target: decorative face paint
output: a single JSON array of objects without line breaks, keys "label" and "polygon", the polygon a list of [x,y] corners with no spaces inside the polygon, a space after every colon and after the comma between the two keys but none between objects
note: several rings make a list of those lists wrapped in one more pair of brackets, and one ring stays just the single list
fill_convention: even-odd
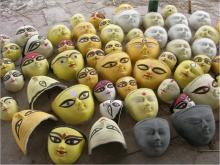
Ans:
[{"label": "decorative face paint", "polygon": [[125,105],[128,111],[134,120],[138,121],[142,120],[146,118],[155,118],[158,112],[158,103],[157,98],[153,90],[148,88],[140,88],[130,92],[126,97],[125,100]]},{"label": "decorative face paint", "polygon": [[164,26],[164,22],[163,18],[161,14],[156,12],[150,12],[146,14],[143,18],[143,24],[145,28],[146,29],[152,26],[162,26],[162,27]]},{"label": "decorative face paint", "polygon": [[94,26],[89,22],[82,22],[80,23],[79,23],[75,26],[74,26],[72,30],[73,32],[73,37],[76,39],[78,39],[81,35],[86,34],[96,34],[96,30]]},{"label": "decorative face paint", "polygon": [[126,142],[122,132],[116,123],[112,120],[105,117],[101,117],[94,123],[90,131],[89,138],[88,150],[89,155],[91,155],[94,148],[99,147],[97,146],[103,145],[109,143],[116,142],[122,144],[125,149],[127,148]]},{"label": "decorative face paint", "polygon": [[132,10],[134,8],[129,4],[122,4],[117,7],[115,9],[114,13],[117,14],[124,11],[128,10]]},{"label": "decorative face paint", "polygon": [[111,19],[104,18],[106,19],[102,19],[99,24],[99,28],[100,32],[102,29],[110,24],[112,24],[112,23]]},{"label": "decorative face paint", "polygon": [[116,41],[109,41],[105,46],[105,53],[108,54],[118,52],[122,52],[122,44],[120,42]]},{"label": "decorative face paint", "polygon": [[202,69],[198,64],[193,61],[189,60],[184,60],[186,61],[181,62],[177,67],[174,73],[174,78],[177,82],[181,88],[183,88],[190,82],[195,78],[199,76],[200,75],[204,74]]},{"label": "decorative face paint", "polygon": [[178,63],[179,63],[185,60],[189,60],[191,57],[191,48],[188,42],[182,39],[176,39],[174,40],[173,40],[169,42],[168,43],[166,47],[166,51],[172,52],[177,58],[178,59]]},{"label": "decorative face paint", "polygon": [[5,44],[6,44],[11,42],[10,38],[8,38],[10,37],[4,34],[0,34],[0,52],[2,48]]},{"label": "decorative face paint", "polygon": [[220,68],[219,70],[220,66],[220,55],[216,56],[212,59],[211,69],[215,74],[219,74],[220,72]]},{"label": "decorative face paint", "polygon": [[168,34],[170,40],[178,39],[182,39],[188,41],[186,42],[190,42],[190,41],[192,37],[192,34],[190,29],[187,25],[181,24],[178,24],[174,25],[169,29]]},{"label": "decorative face paint", "polygon": [[191,14],[189,18],[189,23],[191,27],[195,30],[199,29],[201,26],[206,25],[211,25],[211,19],[209,13],[208,13],[204,11],[198,10]]},{"label": "decorative face paint", "polygon": [[163,17],[166,18],[171,15],[175,13],[177,13],[177,8],[173,5],[167,5],[163,8],[162,13]]},{"label": "decorative face paint", "polygon": [[116,96],[116,91],[114,85],[113,87],[113,83],[107,80],[102,80],[98,82],[94,88],[94,94],[96,98],[99,102],[103,102],[107,100],[114,100]]},{"label": "decorative face paint", "polygon": [[23,88],[25,81],[24,83],[24,78],[20,71],[16,70],[12,70],[10,71],[9,71],[4,75],[3,80],[2,78],[5,87],[8,91],[15,92],[19,91]]},{"label": "decorative face paint", "polygon": [[87,121],[93,116],[94,110],[94,102],[92,94],[89,87],[85,85],[79,84],[70,87],[61,92],[55,99],[52,103],[52,109],[57,116],[63,121],[66,123],[71,124],[79,124],[83,123]]},{"label": "decorative face paint", "polygon": [[75,129],[70,127],[65,126],[61,126],[54,129],[49,133],[48,140],[48,152],[51,159],[54,163],[59,164],[71,164],[77,161],[80,156],[81,155],[86,142],[85,136],[82,133]]},{"label": "decorative face paint", "polygon": [[93,13],[92,14],[89,19],[89,22],[93,24],[96,29],[100,28],[99,27],[99,23],[104,19],[105,19],[105,18],[104,14],[98,11]]},{"label": "decorative face paint", "polygon": [[59,79],[66,80],[76,79],[76,76],[80,70],[84,67],[84,62],[82,54],[76,50],[67,50],[59,54],[52,60],[51,64],[51,68],[52,68],[54,73]]},{"label": "decorative face paint", "polygon": [[173,114],[171,120],[172,118],[172,121],[173,125],[178,133],[191,144],[199,146],[208,145],[211,141],[215,133],[215,122],[212,110],[209,106],[205,105],[197,105],[182,111]]},{"label": "decorative face paint", "polygon": [[28,40],[24,47],[24,55],[25,55],[31,52],[36,52],[41,54],[47,58],[51,56],[53,52],[53,46],[51,42],[47,39],[44,37],[40,35],[35,35],[33,36],[29,39]]},{"label": "decorative face paint", "polygon": [[197,55],[193,58],[193,62],[194,61],[198,64],[199,64],[202,69],[204,73],[208,73],[211,67],[211,60],[208,56],[204,55]]},{"label": "decorative face paint", "polygon": [[174,68],[177,62],[177,59],[175,55],[171,52],[163,52],[162,55],[161,53],[158,59],[158,60],[162,61],[168,65],[171,70]]},{"label": "decorative face paint", "polygon": [[165,23],[166,27],[169,28],[174,25],[179,24],[184,24],[188,26],[188,22],[186,16],[181,13],[174,13],[172,14],[166,18]]},{"label": "decorative face paint", "polygon": [[9,71],[15,69],[15,65],[10,59],[6,58],[2,58],[1,60],[0,58],[0,76],[2,77]]},{"label": "decorative face paint", "polygon": [[78,24],[82,22],[85,22],[85,18],[82,14],[78,13],[76,14],[75,14],[71,17],[70,22],[72,27],[74,27]]},{"label": "decorative face paint", "polygon": [[23,59],[21,64],[21,68],[24,75],[25,76],[29,77],[43,75],[47,75],[49,67],[49,65],[47,59],[42,55],[38,53],[32,52],[33,53],[28,53]]},{"label": "decorative face paint", "polygon": [[134,76],[138,84],[138,86],[143,87],[154,89],[157,89],[161,82],[167,78],[171,75],[171,71],[169,67],[164,63],[163,62],[156,59],[141,59],[143,60],[139,60],[135,63],[134,72]]},{"label": "decorative face paint", "polygon": [[21,57],[21,48],[16,44],[12,43],[8,43],[4,45],[2,49],[2,54],[4,58],[8,58],[15,62],[16,61]]},{"label": "decorative face paint", "polygon": [[211,106],[213,110],[217,109],[219,107],[220,101],[220,88],[215,80],[211,76],[210,74],[204,74],[199,76],[189,83],[182,91],[189,95],[190,98],[197,104],[205,104]]},{"label": "decorative face paint", "polygon": [[64,52],[66,50],[74,50],[75,49],[74,44],[71,40],[62,40],[58,45],[58,49],[59,53]]},{"label": "decorative face paint", "polygon": [[96,64],[98,60],[103,58],[105,55],[104,51],[101,49],[92,49],[88,51],[86,55],[86,59],[88,66],[95,68],[96,66]]},{"label": "decorative face paint", "polygon": [[114,83],[115,82],[120,78],[124,76],[128,76],[131,74],[132,68],[130,59],[128,55],[124,52],[119,52],[117,53],[113,53],[106,56],[97,62],[96,68],[97,72],[101,75],[103,79],[105,79],[109,80]]},{"label": "decorative face paint", "polygon": [[148,35],[148,37],[152,37],[158,41],[160,45],[161,48],[164,48],[166,45],[168,37],[167,34],[166,30],[162,27],[160,26],[152,26],[146,30],[144,34],[147,38]]},{"label": "decorative face paint", "polygon": [[97,83],[98,81],[98,75],[95,69],[90,67],[86,67],[82,69],[78,74],[77,78],[79,83],[82,84],[89,86],[91,90],[92,90]]},{"label": "decorative face paint", "polygon": [[167,149],[169,145],[170,141],[170,130],[168,122],[164,119],[160,118],[155,118],[153,119],[145,119],[141,121],[138,122],[134,127],[134,132],[135,138],[138,144],[141,148],[141,149],[146,155],[151,156],[159,156],[163,154]]},{"label": "decorative face paint", "polygon": [[12,120],[12,118],[15,112],[16,113],[18,110],[18,106],[16,101],[11,97],[6,96],[1,98],[0,99],[0,119],[3,120]]},{"label": "decorative face paint", "polygon": [[135,38],[144,37],[144,35],[141,29],[138,28],[134,28],[132,29],[128,32],[127,37],[128,41],[129,41]]}]

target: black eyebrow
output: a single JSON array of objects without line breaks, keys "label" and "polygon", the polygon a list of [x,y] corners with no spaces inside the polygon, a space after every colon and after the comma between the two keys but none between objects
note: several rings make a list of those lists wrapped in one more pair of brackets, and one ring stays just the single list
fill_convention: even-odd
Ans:
[{"label": "black eyebrow", "polygon": [[54,132],[49,133],[52,134],[54,134],[60,136],[58,137],[62,138],[62,135],[58,133]]},{"label": "black eyebrow", "polygon": [[83,139],[84,137],[73,135],[69,135],[64,138],[65,139],[72,138]]},{"label": "black eyebrow", "polygon": [[69,56],[68,57],[64,56],[60,57],[59,57],[52,63],[50,64],[52,65],[58,61],[59,59],[64,58],[68,58]]},{"label": "black eyebrow", "polygon": [[11,97],[6,98],[4,101],[3,99],[4,102],[10,99],[14,99]]}]

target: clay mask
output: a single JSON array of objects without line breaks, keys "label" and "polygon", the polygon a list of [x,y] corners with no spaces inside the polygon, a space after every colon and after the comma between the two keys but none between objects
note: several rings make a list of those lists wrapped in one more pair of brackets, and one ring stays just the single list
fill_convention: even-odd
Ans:
[{"label": "clay mask", "polygon": [[66,50],[74,50],[75,48],[74,43],[70,40],[62,40],[58,45],[58,49],[59,53],[64,52]]},{"label": "clay mask", "polygon": [[144,35],[141,29],[138,28],[134,28],[132,29],[128,32],[127,37],[128,41],[129,41],[135,38],[144,37]]},{"label": "clay mask", "polygon": [[102,19],[99,24],[99,30],[100,32],[103,28],[112,23],[111,19],[105,19],[107,18],[103,19]]},{"label": "clay mask", "polygon": [[73,33],[73,37],[76,39],[78,39],[81,35],[86,34],[96,34],[96,30],[94,26],[89,22],[80,22],[82,23],[78,23],[77,25],[73,27],[72,31]]},{"label": "clay mask", "polygon": [[89,22],[93,24],[96,29],[100,28],[99,27],[99,23],[104,19],[105,19],[105,15],[102,13],[98,11],[93,13],[92,14],[89,19]]},{"label": "clay mask", "polygon": [[114,12],[115,14],[119,14],[121,12],[128,10],[132,10],[133,8],[134,7],[129,4],[120,4],[120,5],[116,7]]},{"label": "clay mask", "polygon": [[209,13],[208,13],[204,11],[198,10],[196,11],[190,15],[189,19],[189,23],[191,27],[195,30],[199,29],[201,26],[206,25],[211,25],[211,19]]},{"label": "clay mask", "polygon": [[86,55],[86,59],[88,66],[95,68],[98,60],[103,58],[105,55],[104,51],[101,49],[92,49],[88,51]]},{"label": "clay mask", "polygon": [[177,62],[177,59],[175,55],[171,52],[164,52],[159,56],[158,60],[162,61],[168,65],[171,70],[174,68]]},{"label": "clay mask", "polygon": [[13,115],[18,111],[18,106],[16,101],[11,97],[6,96],[1,98],[0,99],[0,119],[3,120],[12,120]]},{"label": "clay mask", "polygon": [[190,29],[187,25],[181,24],[178,24],[174,25],[169,29],[168,34],[170,40],[178,39],[182,39],[188,41],[186,42],[190,42],[190,41],[192,37],[192,34]]},{"label": "clay mask", "polygon": [[219,70],[220,66],[220,55],[216,56],[212,59],[211,69],[215,74],[219,74],[220,72],[220,68]]},{"label": "clay mask", "polygon": [[162,10],[162,14],[165,19],[169,16],[175,13],[177,13],[177,8],[173,5],[166,5]]},{"label": "clay mask", "polygon": [[156,12],[149,12],[151,13],[147,13],[144,17],[143,20],[143,24],[145,28],[146,29],[152,26],[162,26],[162,27],[164,26],[164,22],[163,18],[161,14]]},{"label": "clay mask", "polygon": [[71,17],[70,22],[71,26],[74,27],[78,24],[82,22],[85,22],[85,18],[82,14],[78,13],[76,14],[75,14]]},{"label": "clay mask", "polygon": [[105,53],[108,54],[118,52],[122,52],[122,44],[120,42],[116,41],[109,41],[105,46]]},{"label": "clay mask", "polygon": [[10,37],[4,34],[0,34],[0,51],[1,51],[3,46],[6,44],[11,42]]},{"label": "clay mask", "polygon": [[5,58],[9,58],[10,59],[14,62],[18,60],[21,56],[22,52],[21,54],[21,48],[16,44],[12,43],[8,43],[4,45],[2,49],[2,53],[1,51],[3,57]]},{"label": "clay mask", "polygon": [[0,58],[0,76],[2,77],[9,71],[15,69],[15,65],[10,59],[6,58],[2,58],[1,60]]},{"label": "clay mask", "polygon": [[193,58],[193,62],[194,61],[198,64],[199,64],[202,69],[204,73],[208,73],[211,67],[211,60],[208,56],[204,55],[197,55]]},{"label": "clay mask", "polygon": [[188,22],[186,17],[181,13],[174,13],[172,14],[166,18],[165,23],[166,27],[169,28],[174,25],[179,24],[186,24],[184,25],[188,26]]}]

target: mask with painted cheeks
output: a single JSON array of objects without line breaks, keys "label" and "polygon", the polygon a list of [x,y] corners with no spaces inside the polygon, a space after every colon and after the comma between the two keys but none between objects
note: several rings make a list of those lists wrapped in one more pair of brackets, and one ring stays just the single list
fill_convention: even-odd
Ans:
[{"label": "mask with painted cheeks", "polygon": [[102,49],[98,49],[92,48],[94,49],[91,49],[87,52],[86,57],[86,59],[88,66],[95,68],[98,60],[103,58],[105,55],[104,51]]},{"label": "mask with painted cheeks", "polygon": [[158,60],[162,61],[168,65],[171,70],[174,68],[177,62],[177,59],[175,55],[171,52],[164,52],[159,56]]},{"label": "mask with painted cheeks", "polygon": [[109,41],[105,46],[105,53],[108,54],[118,52],[122,52],[122,44],[120,42],[116,41]]},{"label": "mask with painted cheeks", "polygon": [[186,24],[184,25],[188,26],[188,22],[186,16],[181,13],[177,13],[179,12],[175,13],[174,13],[169,16],[166,18],[165,23],[166,27],[169,28],[174,25],[179,24]]},{"label": "mask with painted cheeks", "polygon": [[216,56],[212,59],[211,69],[215,74],[219,74],[220,72],[220,68],[219,70],[220,66],[220,55]]},{"label": "mask with painted cheeks", "polygon": [[75,14],[71,17],[70,22],[71,26],[73,27],[82,22],[85,22],[85,18],[82,14],[78,13],[76,14]]},{"label": "mask with painted cheeks", "polygon": [[211,60],[208,56],[204,55],[197,55],[193,58],[193,62],[194,61],[198,64],[199,64],[202,69],[204,73],[208,73],[211,67]]},{"label": "mask with painted cheeks", "polygon": [[165,19],[172,14],[177,13],[177,8],[173,5],[166,5],[162,10],[162,14],[164,18]]},{"label": "mask with painted cheeks", "polygon": [[128,41],[132,40],[133,38],[144,37],[144,35],[141,29],[138,28],[134,28],[132,29],[128,32],[127,37]]},{"label": "mask with painted cheeks", "polygon": [[58,45],[58,52],[60,53],[65,51],[66,50],[74,50],[75,49],[74,44],[71,40],[62,40]]},{"label": "mask with painted cheeks", "polygon": [[79,23],[75,26],[72,28],[73,36],[75,39],[78,39],[81,35],[86,34],[96,34],[96,30],[94,26],[89,22],[82,22],[80,23]]},{"label": "mask with painted cheeks", "polygon": [[112,24],[112,23],[111,19],[104,18],[106,19],[102,19],[99,24],[99,31],[103,30],[102,29],[110,24]]},{"label": "mask with painted cheeks", "polygon": [[102,13],[98,11],[93,13],[92,14],[89,19],[89,22],[93,24],[96,29],[100,28],[99,27],[99,23],[104,19],[105,19],[105,15]]},{"label": "mask with painted cheeks", "polygon": [[12,60],[14,62],[18,60],[21,56],[22,52],[21,54],[21,48],[16,44],[12,43],[8,43],[4,45],[2,50],[2,54],[4,58],[8,58]]},{"label": "mask with painted cheeks", "polygon": [[189,18],[189,23],[191,27],[195,30],[199,29],[202,26],[207,25],[211,25],[211,19],[209,13],[208,13],[204,11],[198,10],[191,14]]},{"label": "mask with painted cheeks", "polygon": [[9,36],[4,34],[0,34],[0,52],[2,48],[6,43],[10,43],[11,41]]},{"label": "mask with painted cheeks", "polygon": [[1,98],[0,99],[0,119],[3,120],[12,120],[13,115],[18,111],[18,106],[16,101],[11,97],[6,96]]},{"label": "mask with painted cheeks", "polygon": [[178,24],[174,25],[169,29],[168,34],[170,40],[178,39],[182,39],[188,42],[190,42],[192,37],[192,34],[190,29],[187,25],[181,24]]},{"label": "mask with painted cheeks", "polygon": [[146,29],[152,26],[162,26],[162,27],[164,26],[164,22],[163,18],[161,14],[156,12],[149,12],[151,13],[147,13],[144,17],[143,20],[143,24],[145,28]]},{"label": "mask with painted cheeks", "polygon": [[0,58],[0,76],[2,77],[9,71],[15,69],[15,65],[10,59],[6,58],[2,58],[1,60]]}]

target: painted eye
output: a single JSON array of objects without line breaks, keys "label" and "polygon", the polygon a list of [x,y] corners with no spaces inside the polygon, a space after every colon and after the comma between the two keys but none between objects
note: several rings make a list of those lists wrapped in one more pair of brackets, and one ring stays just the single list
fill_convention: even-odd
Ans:
[{"label": "painted eye", "polygon": [[127,82],[125,81],[120,82],[117,86],[118,87],[123,87],[127,86]]},{"label": "painted eye", "polygon": [[119,103],[115,102],[113,102],[112,105],[116,107],[119,107],[121,105]]},{"label": "painted eye", "polygon": [[20,119],[20,121],[19,119],[15,125],[15,131],[18,138],[19,138],[19,133],[21,125],[23,121],[23,119]]},{"label": "painted eye", "polygon": [[6,74],[8,75],[6,75],[3,77],[3,81],[6,81],[10,79],[10,75]]},{"label": "painted eye", "polygon": [[131,86],[136,86],[136,81],[134,80],[130,80],[129,82]]},{"label": "painted eye", "polygon": [[24,29],[20,29],[16,34],[16,35],[24,33],[26,31]]},{"label": "painted eye", "polygon": [[91,37],[91,40],[95,42],[99,42],[101,40],[99,38],[94,36],[95,37]]},{"label": "painted eye", "polygon": [[141,70],[148,70],[150,68],[146,65],[144,64],[140,64],[136,66]]},{"label": "painted eye", "polygon": [[125,57],[123,58],[121,58],[120,61],[122,63],[127,63],[129,60],[129,58]]},{"label": "painted eye", "polygon": [[85,56],[88,58],[92,57],[96,54],[94,52],[90,52]]},{"label": "painted eye", "polygon": [[79,143],[81,143],[79,142],[83,140],[82,139],[72,138],[74,137],[70,138],[69,138],[65,140],[65,143],[69,145],[75,145]]},{"label": "painted eye", "polygon": [[50,140],[54,143],[60,143],[61,141],[61,139],[55,136],[51,135],[49,135]]},{"label": "painted eye", "polygon": [[32,110],[28,111],[24,114],[24,116],[28,116],[36,111],[30,111]]},{"label": "painted eye", "polygon": [[115,62],[111,61],[113,62],[108,62],[101,66],[105,68],[110,68],[116,66],[117,64],[117,62]]},{"label": "painted eye", "polygon": [[97,75],[96,70],[92,70],[88,73],[90,73],[90,75],[96,75],[96,73]]},{"label": "painted eye", "polygon": [[107,129],[111,129],[118,132],[119,134],[120,132],[117,127],[116,127],[112,125],[110,125],[106,126]]},{"label": "painted eye", "polygon": [[174,107],[178,109],[182,109],[186,108],[187,104],[186,102],[181,102]]},{"label": "painted eye", "polygon": [[204,94],[208,92],[209,92],[210,88],[207,86],[202,86],[198,88],[193,91],[192,93],[199,94]]},{"label": "painted eye", "polygon": [[112,46],[112,44],[108,44],[110,45],[107,45],[105,49],[111,48]]},{"label": "painted eye", "polygon": [[39,55],[41,56],[37,56],[36,59],[38,61],[44,60],[45,58],[46,57]]},{"label": "painted eye", "polygon": [[205,57],[204,62],[209,65],[211,64],[211,60],[206,58]]},{"label": "painted eye", "polygon": [[78,78],[81,79],[86,77],[87,76],[86,72],[83,72],[79,74]]},{"label": "painted eye", "polygon": [[6,64],[10,64],[13,63],[9,60],[4,60],[4,63]]},{"label": "painted eye", "polygon": [[113,88],[114,87],[112,83],[108,83],[107,86],[109,88]]},{"label": "painted eye", "polygon": [[68,100],[63,101],[59,106],[63,108],[67,108],[75,104],[75,100],[71,99],[66,99]]},{"label": "painted eye", "polygon": [[91,134],[90,139],[98,132],[103,128],[95,128]]},{"label": "painted eye", "polygon": [[100,50],[99,50],[95,52],[97,53],[96,54],[99,56],[104,56],[104,52]]},{"label": "painted eye", "polygon": [[29,32],[33,32],[37,30],[34,29],[29,27],[30,28],[27,28],[28,33]]},{"label": "painted eye", "polygon": [[105,89],[105,87],[101,87],[96,89],[95,88],[94,92],[99,93],[104,91]]},{"label": "painted eye", "polygon": [[218,87],[218,83],[214,80],[213,79],[212,86],[214,87]]},{"label": "painted eye", "polygon": [[198,57],[197,59],[196,57],[194,61],[197,62],[201,62],[202,60],[202,58]]},{"label": "painted eye", "polygon": [[22,65],[23,66],[29,65],[29,64],[33,63],[34,60],[32,59],[28,59],[30,60],[26,60]]},{"label": "painted eye", "polygon": [[14,72],[11,74],[15,77],[20,77],[18,76],[23,75],[19,72]]},{"label": "painted eye", "polygon": [[31,43],[28,49],[28,53],[29,52],[36,50],[40,45],[40,41],[35,41]]},{"label": "painted eye", "polygon": [[87,99],[89,96],[89,91],[85,91],[83,92],[79,95],[79,99],[82,100]]},{"label": "painted eye", "polygon": [[157,67],[155,67],[152,69],[154,73],[159,74],[163,74],[167,72],[161,68]]},{"label": "painted eye", "polygon": [[155,45],[157,44],[148,42],[147,45],[149,48],[153,48],[157,46]]},{"label": "painted eye", "polygon": [[80,39],[79,42],[84,43],[84,42],[88,42],[89,38],[88,37],[84,37]]}]

